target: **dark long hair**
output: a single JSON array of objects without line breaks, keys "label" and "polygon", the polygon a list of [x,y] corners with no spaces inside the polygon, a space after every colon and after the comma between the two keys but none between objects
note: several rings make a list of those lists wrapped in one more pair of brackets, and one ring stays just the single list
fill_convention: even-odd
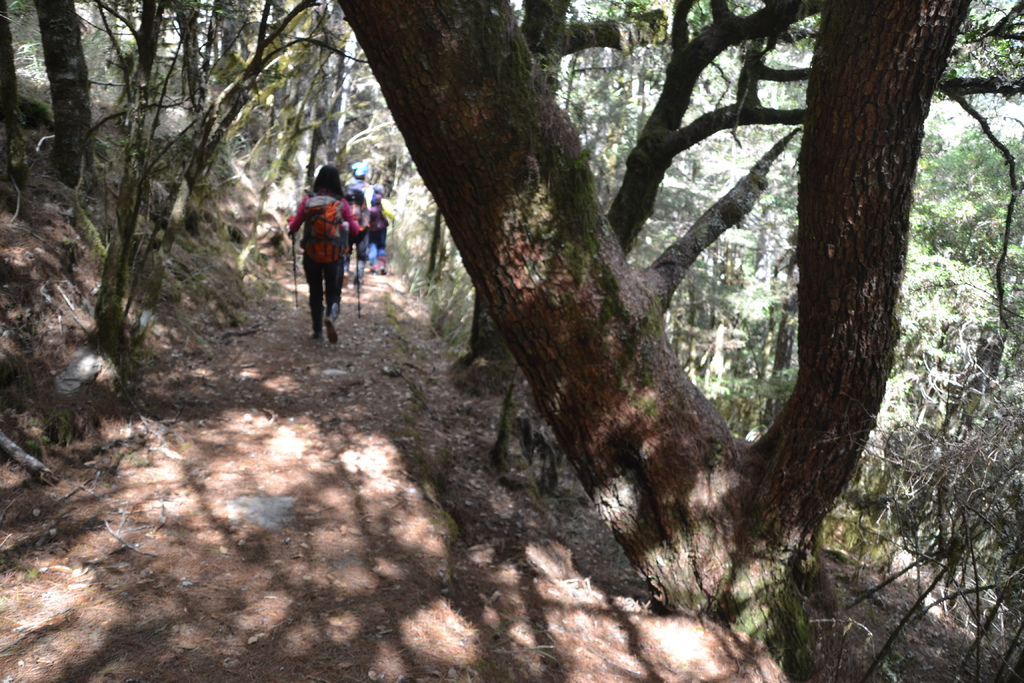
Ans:
[{"label": "dark long hair", "polygon": [[326,192],[336,197],[340,198],[344,193],[339,172],[337,168],[331,165],[324,165],[319,171],[313,185],[313,193]]}]

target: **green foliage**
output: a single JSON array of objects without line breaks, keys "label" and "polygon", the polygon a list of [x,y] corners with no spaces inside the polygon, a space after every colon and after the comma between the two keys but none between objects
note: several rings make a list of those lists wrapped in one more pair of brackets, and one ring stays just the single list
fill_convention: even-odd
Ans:
[{"label": "green foliage", "polygon": [[964,77],[993,77],[1008,83],[1019,77],[1022,49],[1019,38],[1021,6],[1012,0],[984,0],[972,2],[969,18],[960,36],[948,70],[949,75]]},{"label": "green foliage", "polygon": [[473,288],[468,276],[463,270],[459,272],[450,272],[431,285],[429,298],[430,302],[430,318],[435,331],[451,349],[463,349],[468,344],[473,312]]},{"label": "green foliage", "polygon": [[[958,137],[949,138],[955,128],[972,124],[960,118],[940,114],[934,118],[934,132],[927,138],[920,168],[913,218],[915,233],[924,251],[948,256],[966,264],[992,266],[997,260],[1001,242],[1009,187],[1005,165],[999,153],[981,133],[973,128],[958,133]],[[1019,157],[1023,150],[1018,142],[1008,139],[1008,143]]]},{"label": "green foliage", "polygon": [[995,311],[992,306],[990,277],[984,268],[969,266],[943,255],[927,255],[917,243],[911,246],[903,289],[904,295],[900,311],[902,335],[880,420],[882,424],[908,424],[937,426],[942,424],[972,369],[975,350],[982,334],[996,325]]}]

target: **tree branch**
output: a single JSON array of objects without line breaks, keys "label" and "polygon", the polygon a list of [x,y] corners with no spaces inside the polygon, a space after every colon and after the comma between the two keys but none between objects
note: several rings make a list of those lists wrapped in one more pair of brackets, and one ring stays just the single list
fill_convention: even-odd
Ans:
[{"label": "tree branch", "polygon": [[939,90],[953,99],[966,95],[981,94],[1016,95],[1024,94],[1024,77],[1011,81],[1005,80],[998,77],[991,77],[987,78],[952,78],[944,79],[939,85]]},{"label": "tree branch", "polygon": [[628,53],[638,47],[654,44],[666,34],[667,18],[662,11],[656,10],[617,20],[571,24],[567,26],[564,32],[559,52],[563,57],[589,48],[602,47],[613,49]]},{"label": "tree branch", "polygon": [[[664,90],[641,132],[636,146],[628,158],[622,184],[608,213],[608,219],[622,246],[628,252],[632,248],[645,222],[652,212],[662,180],[673,159],[670,150],[679,148],[677,140],[688,138],[679,134],[683,117],[690,106],[693,93],[702,72],[728,48],[759,38],[771,39],[784,31],[799,18],[806,7],[802,0],[778,0],[748,16],[737,17],[726,10],[724,1],[715,15],[715,21],[703,29],[681,49],[676,50],[667,68]],[[673,30],[685,29],[685,23],[676,17]],[[742,119],[734,119],[729,126],[742,124]],[[673,45],[678,37],[673,36]]]},{"label": "tree branch", "polygon": [[235,120],[237,114],[248,99],[247,95],[253,84],[267,63],[268,55],[278,54],[269,47],[301,13],[318,4],[318,0],[302,0],[272,28],[269,24],[270,0],[265,0],[257,44],[248,63],[237,78],[225,88],[215,100],[209,104],[201,117],[202,127],[197,135],[195,151],[183,176],[190,187],[205,169],[213,149],[217,146]]},{"label": "tree branch", "polygon": [[652,264],[651,268],[660,278],[658,289],[662,306],[667,308],[675,291],[690,267],[704,250],[730,228],[738,224],[752,209],[767,187],[767,175],[773,162],[779,157],[800,130],[792,131],[779,141],[755,163],[751,170],[695,222],[691,226],[683,236],[677,240]]},{"label": "tree branch", "polygon": [[753,125],[800,125],[804,118],[805,110],[781,110],[758,107],[744,107],[734,104],[704,114],[689,124],[663,139],[661,147],[657,150],[656,155],[668,163],[677,155],[720,131],[740,126]]},{"label": "tree branch", "polygon": [[728,3],[724,0],[711,0],[710,4],[714,22],[720,22],[728,20],[734,16],[728,8]]},{"label": "tree branch", "polygon": [[985,37],[1007,37],[1002,33],[1012,21],[1020,17],[1024,10],[1024,0],[1020,0],[1011,10],[985,34]]},{"label": "tree branch", "polygon": [[31,473],[32,475],[40,478],[49,477],[53,477],[53,471],[43,463],[27,453],[23,450],[13,441],[0,431],[0,448],[10,457]]},{"label": "tree branch", "polygon": [[682,51],[689,42],[690,38],[689,33],[689,28],[688,15],[696,0],[678,0],[675,6],[671,32],[671,44],[674,52]]},{"label": "tree branch", "polygon": [[776,82],[791,82],[806,81],[810,74],[810,68],[798,69],[778,69],[769,67],[759,62],[754,69],[757,76],[760,80],[766,80]]},{"label": "tree branch", "polygon": [[151,552],[141,550],[123,538],[116,532],[112,528],[108,521],[104,520],[105,527],[108,532],[111,535],[121,543],[124,549],[127,549],[140,554],[154,557],[158,556]]}]

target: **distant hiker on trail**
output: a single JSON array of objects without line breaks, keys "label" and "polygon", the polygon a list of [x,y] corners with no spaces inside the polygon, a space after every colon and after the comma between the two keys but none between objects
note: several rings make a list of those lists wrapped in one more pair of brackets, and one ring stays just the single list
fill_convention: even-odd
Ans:
[{"label": "distant hiker on trail", "polygon": [[385,197],[385,187],[381,184],[374,184],[372,188],[372,197],[369,202],[368,235],[368,249],[367,253],[371,272],[375,274],[387,275],[386,241],[388,225],[394,221],[395,215],[389,201]]},{"label": "distant hiker on trail", "polygon": [[[359,218],[362,225],[366,226],[369,218],[368,201],[368,194],[373,190],[366,181],[366,177],[369,171],[369,165],[364,161],[349,164],[354,176],[344,188],[344,197],[354,212]],[[368,232],[364,232],[355,244],[357,263],[355,283],[359,288],[363,282],[362,278],[366,265],[369,240]],[[344,260],[344,272],[346,281],[350,268],[351,256],[346,256]]]},{"label": "distant hiker on trail", "polygon": [[[312,339],[320,339],[325,321],[329,341],[337,344],[337,333],[333,324],[339,312],[342,283],[342,259],[347,257],[351,242],[358,239],[362,228],[343,196],[340,174],[335,166],[325,165],[319,170],[313,185],[313,193],[302,199],[295,215],[290,218],[288,226],[294,245],[295,233],[305,223],[301,244],[303,251],[303,268],[309,287],[309,305],[312,317]],[[325,320],[325,295],[327,315]]]}]

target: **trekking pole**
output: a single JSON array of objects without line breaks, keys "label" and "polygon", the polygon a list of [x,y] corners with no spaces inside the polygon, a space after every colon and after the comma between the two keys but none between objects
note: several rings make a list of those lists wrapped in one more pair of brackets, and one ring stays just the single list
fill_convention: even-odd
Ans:
[{"label": "trekking pole", "polygon": [[359,244],[354,249],[356,253],[355,279],[355,283],[357,295],[357,317],[361,317],[361,296],[360,298],[363,274],[364,274],[360,267],[360,251],[362,248],[361,244],[368,234],[365,229],[359,233]]},{"label": "trekking pole", "polygon": [[291,236],[292,250],[293,280],[293,286],[295,309],[298,310],[297,281],[297,269],[295,247],[295,235],[293,232]]}]

